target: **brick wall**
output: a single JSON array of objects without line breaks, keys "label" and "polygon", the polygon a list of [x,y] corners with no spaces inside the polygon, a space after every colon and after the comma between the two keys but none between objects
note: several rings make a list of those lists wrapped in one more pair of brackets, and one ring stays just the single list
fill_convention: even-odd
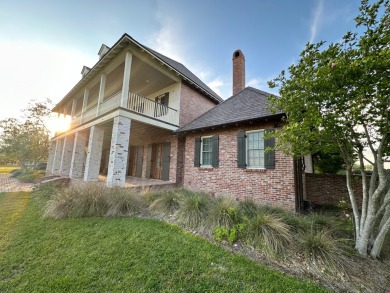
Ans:
[{"label": "brick wall", "polygon": [[[246,131],[251,130],[270,128],[271,124],[267,124],[260,124],[243,127],[230,127],[227,129],[221,129],[188,134],[186,138],[185,149],[185,165],[183,185],[187,188],[209,192],[215,195],[230,195],[240,199],[250,198],[261,204],[266,204],[279,206],[292,211],[295,210],[295,193],[294,184],[293,159],[277,151],[275,155],[276,164],[275,169],[263,170],[250,170],[237,168],[237,131],[242,130]],[[213,168],[194,167],[194,145],[195,137],[219,134],[219,167]]]},{"label": "brick wall", "polygon": [[[314,205],[326,205],[337,206],[340,200],[343,198],[349,203],[349,196],[346,184],[346,176],[342,175],[324,174],[305,174],[306,186],[306,195],[307,199]],[[361,205],[362,195],[362,184],[360,176],[354,176],[353,183],[353,187],[355,194],[359,206]]]},{"label": "brick wall", "polygon": [[208,98],[196,91],[186,84],[182,83],[181,87],[180,104],[180,114],[179,123],[180,127],[184,126],[196,118],[210,109],[216,106],[217,102],[214,102]]}]

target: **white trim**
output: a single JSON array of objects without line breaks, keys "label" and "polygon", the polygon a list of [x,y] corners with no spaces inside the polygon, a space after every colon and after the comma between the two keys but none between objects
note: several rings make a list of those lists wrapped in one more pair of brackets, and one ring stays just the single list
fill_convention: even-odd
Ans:
[{"label": "white trim", "polygon": [[[201,139],[200,157],[200,167],[203,167],[208,168],[212,167],[212,157],[211,158],[211,164],[209,165],[203,165],[203,139],[207,138],[211,138],[211,149],[212,147],[212,136],[202,136]],[[211,150],[211,157],[212,155],[213,156],[212,152],[212,148]]]}]

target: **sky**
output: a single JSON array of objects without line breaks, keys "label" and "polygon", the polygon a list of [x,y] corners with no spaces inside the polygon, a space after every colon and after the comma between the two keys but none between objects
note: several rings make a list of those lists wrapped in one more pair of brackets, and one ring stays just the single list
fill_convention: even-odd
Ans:
[{"label": "sky", "polygon": [[30,100],[42,101],[48,97],[55,103],[59,102],[81,78],[81,70],[84,65],[91,67],[98,61],[98,51],[103,43],[110,47],[126,32],[139,42],[169,57],[182,63],[208,85],[224,99],[232,95],[232,53],[239,48],[245,56],[246,64],[246,85],[271,92],[266,83],[299,59],[300,54],[307,42],[327,41],[329,43],[339,41],[346,32],[355,29],[354,19],[358,14],[359,0],[166,0],[126,0],[122,1],[80,0],[26,0],[0,0],[0,103],[0,118],[17,117]]}]

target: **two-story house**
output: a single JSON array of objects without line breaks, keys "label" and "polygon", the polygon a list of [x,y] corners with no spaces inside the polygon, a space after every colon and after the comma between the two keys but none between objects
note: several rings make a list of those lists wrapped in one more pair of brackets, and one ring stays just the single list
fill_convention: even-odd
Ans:
[{"label": "two-story house", "polygon": [[183,65],[139,43],[125,33],[111,48],[103,44],[99,51],[99,61],[91,68],[84,66],[82,70],[82,78],[52,110],[60,115],[67,115],[71,117],[71,128],[65,132],[57,134],[52,138],[48,162],[47,175],[59,175],[74,178],[82,178],[86,181],[97,181],[99,174],[106,175],[106,186],[124,186],[126,175],[165,180],[176,182],[177,173],[178,139],[175,135],[175,131],[216,105],[223,100]]},{"label": "two-story house", "polygon": [[301,210],[303,199],[302,167],[299,162],[275,150],[269,151],[274,145],[274,140],[267,137],[267,133],[281,127],[285,113],[273,113],[268,110],[268,93],[245,86],[245,57],[239,49],[233,53],[233,96],[224,101],[183,65],[141,44],[125,33],[111,48],[103,44],[99,52],[99,60],[92,68],[82,67],[82,78],[64,98],[52,110],[60,115],[71,117],[71,128],[65,132],[57,134],[52,138],[46,175],[57,175],[92,181],[105,178],[107,187],[126,186],[126,177],[130,176],[159,179],[193,189],[203,190],[216,195],[232,195],[239,199],[250,198],[260,203],[276,205],[292,210]]}]

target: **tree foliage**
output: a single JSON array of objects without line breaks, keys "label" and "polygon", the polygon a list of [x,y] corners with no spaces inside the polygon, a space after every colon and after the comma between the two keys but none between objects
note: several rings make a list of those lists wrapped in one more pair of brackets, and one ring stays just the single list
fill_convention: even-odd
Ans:
[{"label": "tree foliage", "polygon": [[0,138],[0,156],[5,160],[13,162],[18,162],[22,167],[26,167],[26,163],[33,164],[47,159],[49,144],[49,131],[46,126],[45,123],[50,114],[50,110],[49,106],[51,103],[50,99],[43,102],[35,102],[33,100],[23,112],[24,115],[20,118],[9,118],[0,120],[1,137]]},{"label": "tree foliage", "polygon": [[[268,84],[272,87],[280,87],[280,97],[270,97],[273,109],[283,109],[286,113],[288,122],[282,131],[277,132],[279,149],[296,157],[301,157],[305,154],[333,150],[336,146],[344,161],[346,167],[348,191],[354,215],[356,239],[356,249],[364,256],[368,254],[375,258],[379,256],[385,236],[390,227],[390,176],[384,165],[389,153],[390,127],[390,16],[389,0],[380,0],[372,5],[366,0],[362,0],[360,9],[360,13],[356,19],[357,33],[348,32],[340,42],[332,43],[325,47],[325,41],[314,44],[308,43],[300,55],[299,61],[288,68],[288,74],[284,71],[275,79]],[[361,171],[363,197],[361,206],[359,206],[352,185],[352,169],[355,162],[359,163]],[[373,174],[369,179],[364,171],[365,164],[373,165]]]}]

